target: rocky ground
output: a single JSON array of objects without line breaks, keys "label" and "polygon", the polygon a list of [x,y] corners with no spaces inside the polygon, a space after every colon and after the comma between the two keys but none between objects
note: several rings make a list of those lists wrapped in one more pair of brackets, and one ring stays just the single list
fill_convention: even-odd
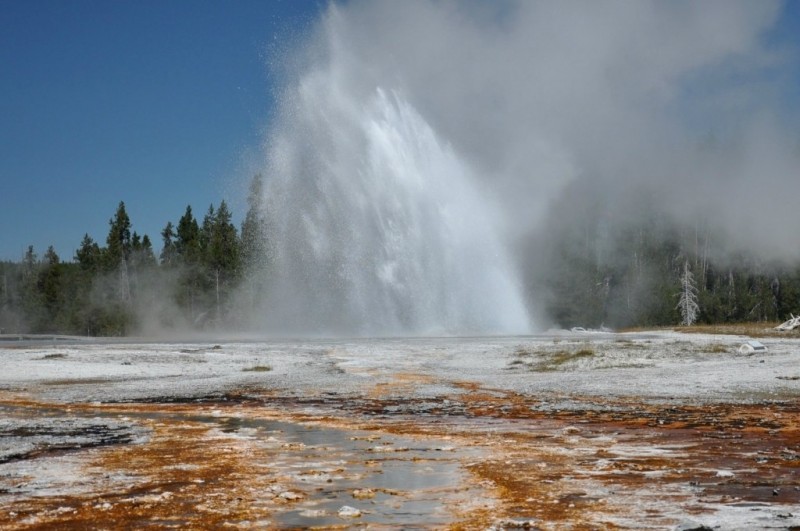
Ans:
[{"label": "rocky ground", "polygon": [[790,529],[800,527],[800,399],[800,339],[792,335],[758,334],[766,352],[739,353],[746,336],[657,331],[626,333],[556,332],[531,337],[355,340],[153,342],[91,341],[63,338],[0,341],[0,527],[10,529],[164,527],[324,528],[585,529]]}]

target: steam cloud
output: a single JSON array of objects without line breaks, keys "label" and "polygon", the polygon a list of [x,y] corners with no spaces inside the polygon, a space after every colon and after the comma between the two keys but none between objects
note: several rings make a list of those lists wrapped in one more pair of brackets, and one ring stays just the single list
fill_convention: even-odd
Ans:
[{"label": "steam cloud", "polygon": [[[791,58],[766,38],[780,17],[780,2],[552,1],[463,2],[418,0],[406,2],[357,0],[331,4],[304,43],[277,66],[286,79],[279,119],[268,137],[264,173],[269,182],[265,193],[272,209],[298,208],[296,217],[273,213],[272,222],[301,224],[326,195],[329,209],[352,208],[353,197],[336,197],[345,189],[328,190],[311,175],[360,169],[341,161],[368,158],[369,142],[352,131],[354,120],[379,120],[368,111],[379,93],[395,95],[394,113],[408,108],[464,172],[487,207],[479,213],[488,227],[476,244],[500,246],[493,255],[510,255],[508,266],[502,258],[487,265],[508,276],[504,285],[514,287],[523,268],[536,266],[537,244],[548,237],[542,231],[577,213],[558,210],[567,195],[602,199],[608,218],[637,221],[637,194],[648,193],[671,220],[689,225],[703,219],[724,233],[731,247],[783,258],[798,258],[800,247],[787,245],[777,227],[797,227],[800,191],[798,139],[781,120],[781,70]],[[515,324],[481,321],[475,328],[481,332],[526,328],[517,322],[526,311],[513,309]],[[353,226],[342,220],[351,211],[316,220],[321,225],[334,219],[344,225],[333,244],[349,248],[342,240]],[[282,278],[283,296],[301,289],[305,277]],[[420,331],[416,323],[395,310],[395,326]],[[279,255],[295,252],[308,233],[292,238]],[[463,319],[454,313],[455,329],[474,326],[475,315]],[[299,317],[316,304],[310,299],[293,310]],[[503,305],[514,297],[504,295],[489,304]],[[304,180],[309,184],[293,188],[287,179]],[[295,194],[290,207],[275,204],[288,199],[286,194]],[[535,316],[535,293],[526,304]],[[427,252],[423,257],[434,261],[439,255]],[[290,268],[300,262],[289,260],[282,265]],[[383,330],[378,324],[364,332]],[[338,311],[327,307],[319,315]]]}]

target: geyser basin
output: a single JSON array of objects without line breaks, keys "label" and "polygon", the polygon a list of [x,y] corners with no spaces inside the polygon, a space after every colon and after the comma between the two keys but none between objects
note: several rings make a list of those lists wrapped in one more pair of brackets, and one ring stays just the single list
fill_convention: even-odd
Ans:
[{"label": "geyser basin", "polygon": [[[646,334],[563,333],[535,337],[306,341],[187,344],[96,342],[50,345],[9,345],[0,356],[0,407],[11,423],[4,432],[16,438],[22,429],[48,427],[42,446],[69,442],[65,451],[0,464],[0,527],[46,526],[69,527],[137,525],[292,527],[311,524],[357,526],[370,522],[423,527],[435,521],[474,530],[534,521],[541,528],[673,528],[688,521],[714,528],[789,528],[800,525],[800,492],[794,489],[800,444],[798,425],[797,339],[778,335],[761,339],[769,348],[769,356],[745,356],[735,350],[742,337],[657,332]],[[105,444],[80,448],[85,430],[95,433],[144,434],[143,441],[101,440]],[[339,515],[345,504],[363,512],[360,517]],[[254,366],[271,367],[265,372],[249,371]],[[428,499],[453,501],[431,506]],[[409,493],[423,486],[421,498]]]}]

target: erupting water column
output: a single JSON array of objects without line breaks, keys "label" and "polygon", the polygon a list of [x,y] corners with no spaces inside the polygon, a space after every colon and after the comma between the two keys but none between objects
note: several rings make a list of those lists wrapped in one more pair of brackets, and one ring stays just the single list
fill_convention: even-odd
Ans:
[{"label": "erupting water column", "polygon": [[496,234],[497,216],[492,212],[491,201],[481,197],[468,166],[439,138],[425,120],[398,93],[375,89],[365,101],[343,95],[336,87],[311,78],[301,85],[290,114],[270,138],[265,190],[272,262],[268,268],[269,295],[263,310],[267,328],[279,333],[369,335],[492,334],[525,333],[531,324],[513,269]]}]

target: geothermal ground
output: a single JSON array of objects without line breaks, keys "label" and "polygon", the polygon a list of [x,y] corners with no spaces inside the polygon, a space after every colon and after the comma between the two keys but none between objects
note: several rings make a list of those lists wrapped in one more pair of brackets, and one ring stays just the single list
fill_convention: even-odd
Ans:
[{"label": "geothermal ground", "polygon": [[69,529],[155,527],[329,528],[578,529],[790,529],[800,527],[800,337],[763,337],[767,352],[739,354],[744,336],[656,332],[615,334],[559,333],[530,337],[476,338],[160,343],[69,340],[0,341],[0,527],[7,529]]}]

